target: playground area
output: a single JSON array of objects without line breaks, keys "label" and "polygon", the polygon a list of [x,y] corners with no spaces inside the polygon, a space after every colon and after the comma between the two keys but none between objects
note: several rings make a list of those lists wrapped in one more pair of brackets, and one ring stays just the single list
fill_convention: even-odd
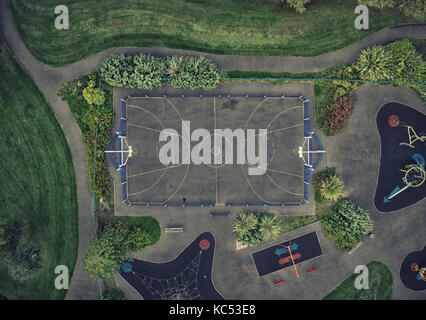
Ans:
[{"label": "playground area", "polygon": [[[162,95],[154,96],[127,96],[121,100],[121,116],[119,130],[113,135],[107,150],[108,161],[120,172],[123,203],[129,206],[191,206],[195,207],[234,206],[300,206],[309,202],[309,186],[313,169],[319,164],[323,151],[318,137],[311,131],[309,101],[302,96],[268,95],[253,96],[245,95],[216,94],[209,96]],[[177,137],[180,149],[178,162],[165,165],[160,160],[161,149],[168,142],[160,141],[159,137],[165,129]],[[255,147],[255,153],[259,158],[261,129],[266,129],[266,161],[264,166],[249,161],[248,146],[252,143]],[[210,162],[194,163],[192,156],[200,143],[190,134],[201,128],[208,131],[207,147],[197,152],[204,159],[209,158]],[[216,147],[217,129],[225,131],[227,128],[231,134],[220,136],[221,147]],[[264,173],[257,175],[250,175],[251,169],[262,169]],[[249,129],[254,129],[255,135],[249,136]],[[235,134],[238,130],[243,133],[242,137]]]},{"label": "playground area", "polygon": [[211,275],[215,244],[214,236],[207,232],[200,235],[181,252],[174,260],[164,263],[154,263],[138,260],[128,261],[123,264],[120,270],[121,276],[141,294],[145,300],[223,300],[224,298],[218,293],[213,284],[211,279]]},{"label": "playground area", "polygon": [[273,246],[252,253],[252,257],[256,267],[259,277],[281,270],[289,268],[287,271],[291,273],[299,279],[300,267],[301,263],[322,255],[322,251],[316,232],[312,232],[293,239],[279,243]]},{"label": "playground area", "polygon": [[412,290],[417,291],[426,290],[426,245],[422,250],[412,252],[405,257],[401,264],[400,275],[401,280],[406,287]]},{"label": "playground area", "polygon": [[419,112],[407,106],[397,103],[391,102],[383,106],[377,114],[377,125],[381,140],[381,151],[380,168],[378,182],[374,202],[377,209],[383,212],[395,211],[413,204],[423,199],[426,193],[425,174],[426,140],[426,116]]}]

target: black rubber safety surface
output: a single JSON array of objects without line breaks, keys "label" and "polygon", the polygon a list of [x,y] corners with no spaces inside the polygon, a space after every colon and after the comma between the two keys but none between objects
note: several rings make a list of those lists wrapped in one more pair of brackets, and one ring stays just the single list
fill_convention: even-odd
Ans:
[{"label": "black rubber safety surface", "polygon": [[[419,136],[426,133],[426,116],[420,112],[412,108],[402,104],[392,102],[386,104],[379,110],[376,121],[381,140],[381,153],[380,166],[378,180],[374,202],[376,207],[379,211],[386,212],[394,211],[411,205],[423,199],[426,194],[426,183],[419,187],[415,188],[408,188],[385,203],[384,198],[390,195],[394,188],[398,186],[402,188],[405,185],[402,179],[404,174],[399,169],[404,169],[405,165],[416,162],[411,158],[415,154],[421,154],[426,160],[426,142],[417,141],[412,144],[413,148],[406,145],[400,145],[401,142],[409,143],[408,128],[402,124],[411,125]],[[388,120],[391,115],[397,115],[402,123],[397,127],[392,127],[388,124]]]},{"label": "black rubber safety surface", "polygon": [[[214,236],[210,233],[206,232],[201,234],[180,253],[174,260],[164,263],[154,263],[140,260],[126,261],[132,265],[132,271],[126,273],[120,268],[120,273],[124,279],[138,291],[142,295],[145,300],[222,300],[224,299],[215,288],[212,282],[211,275],[215,244]],[[208,240],[209,244],[209,248],[203,251],[200,247],[200,240]]]},{"label": "black rubber safety surface", "polygon": [[[290,253],[283,247],[278,244],[259,251],[253,252],[252,256],[256,266],[258,273],[260,277],[279,270],[287,268],[293,265],[293,263],[290,257]],[[316,233],[315,231],[284,242],[280,243],[285,246],[290,246],[292,255],[295,259],[295,265],[322,255],[322,250]],[[284,263],[282,262],[288,260],[288,262]],[[276,254],[281,252],[281,254]]]},{"label": "black rubber safety surface", "polygon": [[417,251],[412,252],[407,255],[402,262],[400,272],[400,276],[401,280],[406,287],[412,290],[417,291],[426,290],[426,281],[422,280],[418,280],[416,277],[418,273],[412,270],[411,267],[413,263],[417,263],[419,267],[426,267],[426,244],[423,250]]}]

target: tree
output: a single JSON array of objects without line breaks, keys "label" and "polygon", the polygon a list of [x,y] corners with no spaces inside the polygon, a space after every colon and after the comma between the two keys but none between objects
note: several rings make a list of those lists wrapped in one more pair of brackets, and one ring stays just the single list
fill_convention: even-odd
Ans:
[{"label": "tree", "polygon": [[93,279],[100,278],[110,278],[125,260],[129,253],[138,251],[146,246],[151,244],[152,239],[149,233],[138,226],[130,225],[122,219],[118,217],[113,217],[99,216],[99,230],[98,235],[91,239],[89,243],[89,248],[83,259],[82,264],[90,274]]},{"label": "tree", "polygon": [[275,238],[281,233],[281,228],[279,224],[279,222],[276,216],[272,214],[264,214],[260,219],[259,225],[259,229],[261,233],[262,237],[263,240],[267,240]]},{"label": "tree", "polygon": [[360,207],[354,202],[348,199],[341,199],[332,209],[333,213],[323,218],[322,223],[324,234],[331,239],[335,241],[337,247],[343,251],[347,251],[353,248],[361,239],[363,235],[373,230],[374,223],[370,217],[367,210],[365,210]]},{"label": "tree", "polygon": [[260,212],[252,210],[253,211],[243,211],[238,218],[234,220],[233,230],[236,235],[237,240],[242,243],[249,246],[254,246],[258,244],[262,241],[274,238],[278,236],[281,232],[281,228],[279,224],[279,220],[277,219],[276,215],[266,212]]},{"label": "tree", "polygon": [[103,278],[111,278],[112,274],[116,271],[125,260],[126,252],[124,247],[120,245],[120,236],[111,232],[105,232],[91,239],[89,243],[89,247],[87,253],[83,256],[82,264],[89,273],[92,279]]},{"label": "tree", "polygon": [[241,239],[242,240],[246,238],[250,237],[251,233],[257,228],[258,223],[258,219],[254,212],[248,211],[246,211],[241,213],[239,217],[234,221],[233,230],[236,234],[237,235],[237,239]]},{"label": "tree", "polygon": [[328,202],[333,202],[335,201],[341,196],[343,191],[344,185],[341,179],[335,175],[332,175],[320,182],[319,188],[319,191],[322,198]]}]

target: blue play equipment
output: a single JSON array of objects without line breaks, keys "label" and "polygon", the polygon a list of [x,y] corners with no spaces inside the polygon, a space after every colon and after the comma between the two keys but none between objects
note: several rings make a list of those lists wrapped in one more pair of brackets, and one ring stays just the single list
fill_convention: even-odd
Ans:
[{"label": "blue play equipment", "polygon": [[125,262],[122,266],[121,268],[123,272],[127,273],[131,272],[133,268],[131,264],[127,262]]},{"label": "blue play equipment", "polygon": [[[275,253],[278,257],[279,256],[288,252],[288,249],[285,247],[279,247],[281,248],[276,248]],[[291,251],[293,252],[297,250],[298,246],[296,243],[293,243],[290,247]]]},{"label": "blue play equipment", "polygon": [[[410,187],[409,183],[408,185],[407,183],[404,187],[396,186],[388,196],[384,196],[384,203],[388,203],[390,200],[392,198],[403,191]],[[419,166],[424,169],[425,165],[425,161],[424,157],[420,154],[414,154],[412,157],[412,159],[416,162],[417,166]]]}]

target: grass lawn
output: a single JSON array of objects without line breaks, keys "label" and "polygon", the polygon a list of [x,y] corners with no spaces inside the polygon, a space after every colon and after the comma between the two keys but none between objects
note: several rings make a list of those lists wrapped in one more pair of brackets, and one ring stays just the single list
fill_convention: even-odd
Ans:
[{"label": "grass lawn", "polygon": [[281,228],[283,234],[288,232],[299,228],[315,222],[319,220],[319,217],[316,215],[311,215],[307,216],[280,216],[279,219],[279,224]]},{"label": "grass lawn", "polygon": [[355,279],[360,274],[353,274],[345,280],[335,289],[322,299],[325,300],[391,300],[392,296],[392,284],[393,280],[391,271],[383,264],[373,260],[366,265],[369,271],[369,289],[363,289],[359,290],[354,287]]},{"label": "grass lawn", "polygon": [[405,16],[397,9],[378,9],[370,8],[369,18],[370,26],[369,30],[357,30],[354,26],[356,0],[316,0],[311,3],[304,14],[298,14],[286,7],[280,7],[278,0],[217,0],[213,1],[199,0],[153,0],[135,1],[103,0],[101,7],[98,0],[77,0],[66,3],[69,10],[69,30],[58,30],[54,27],[56,0],[35,1],[31,0],[10,0],[15,22],[26,45],[36,58],[43,62],[53,66],[66,65],[108,48],[118,46],[154,46],[197,50],[213,53],[255,55],[289,55],[312,56],[331,51],[343,47],[385,27],[403,23],[422,22]]},{"label": "grass lawn", "polygon": [[62,131],[50,107],[32,81],[13,59],[0,38],[0,130],[2,138],[0,140],[0,160],[2,164],[0,172],[0,223],[4,223],[12,218],[20,219],[26,226],[23,236],[26,243],[40,247],[43,260],[42,267],[33,278],[20,283],[13,280],[9,275],[4,261],[0,259],[0,294],[10,299],[63,299],[67,291],[54,289],[54,280],[56,276],[54,270],[57,265],[67,265],[71,275],[76,261],[78,242],[77,212],[78,213],[75,179],[70,151]]}]

